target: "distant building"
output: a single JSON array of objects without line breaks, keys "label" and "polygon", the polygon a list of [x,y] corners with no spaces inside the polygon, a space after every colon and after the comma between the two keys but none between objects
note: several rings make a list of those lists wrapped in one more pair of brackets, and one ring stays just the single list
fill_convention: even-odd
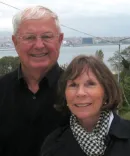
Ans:
[{"label": "distant building", "polygon": [[89,38],[91,37],[87,38],[82,38],[82,44],[85,44],[87,45],[90,44],[88,45],[93,44],[93,38]]}]

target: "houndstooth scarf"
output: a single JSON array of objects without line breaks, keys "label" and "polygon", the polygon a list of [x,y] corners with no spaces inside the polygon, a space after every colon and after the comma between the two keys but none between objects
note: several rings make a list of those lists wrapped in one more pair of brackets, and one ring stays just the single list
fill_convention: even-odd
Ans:
[{"label": "houndstooth scarf", "polygon": [[89,156],[101,156],[103,155],[106,148],[106,146],[104,142],[106,136],[108,132],[108,127],[110,115],[110,111],[102,111],[100,116],[99,120],[96,125],[92,132],[88,132],[82,127],[81,126],[78,121],[76,117],[77,116],[71,115],[70,120],[70,127],[75,138],[83,151]]}]

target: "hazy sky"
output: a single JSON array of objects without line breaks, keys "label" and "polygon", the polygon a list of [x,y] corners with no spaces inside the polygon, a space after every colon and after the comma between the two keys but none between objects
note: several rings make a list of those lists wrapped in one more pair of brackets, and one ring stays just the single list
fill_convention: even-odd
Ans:
[{"label": "hazy sky", "polygon": [[[11,5],[20,9],[27,7],[31,5],[42,5],[48,7],[58,14],[60,21],[60,23],[69,27],[91,34],[95,36],[130,36],[130,0],[2,0],[1,2],[7,3]],[[12,30],[12,18],[13,16],[18,10],[5,5],[1,3],[0,4],[0,30]],[[72,36],[84,36],[84,35],[66,28],[62,27],[62,29],[65,35],[65,37]]]}]

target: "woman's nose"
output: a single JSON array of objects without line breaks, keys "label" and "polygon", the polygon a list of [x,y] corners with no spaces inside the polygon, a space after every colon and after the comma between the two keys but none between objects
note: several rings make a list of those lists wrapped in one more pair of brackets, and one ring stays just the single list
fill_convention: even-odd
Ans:
[{"label": "woman's nose", "polygon": [[77,91],[77,95],[80,96],[85,96],[87,93],[85,87],[79,87]]}]

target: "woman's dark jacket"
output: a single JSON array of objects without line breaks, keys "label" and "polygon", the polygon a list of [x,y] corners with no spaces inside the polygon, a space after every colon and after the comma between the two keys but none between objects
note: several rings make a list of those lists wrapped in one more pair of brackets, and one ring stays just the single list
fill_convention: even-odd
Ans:
[{"label": "woman's dark jacket", "polygon": [[[69,124],[65,125],[63,125],[59,128],[49,135],[43,144],[41,152],[41,156],[86,156],[86,155],[82,150],[78,144],[73,136],[73,135],[69,126]],[[130,121],[122,119],[118,116],[119,115],[114,114],[114,118],[110,127],[110,129],[107,137],[105,141],[105,143],[107,146],[104,156],[130,156]]]}]

